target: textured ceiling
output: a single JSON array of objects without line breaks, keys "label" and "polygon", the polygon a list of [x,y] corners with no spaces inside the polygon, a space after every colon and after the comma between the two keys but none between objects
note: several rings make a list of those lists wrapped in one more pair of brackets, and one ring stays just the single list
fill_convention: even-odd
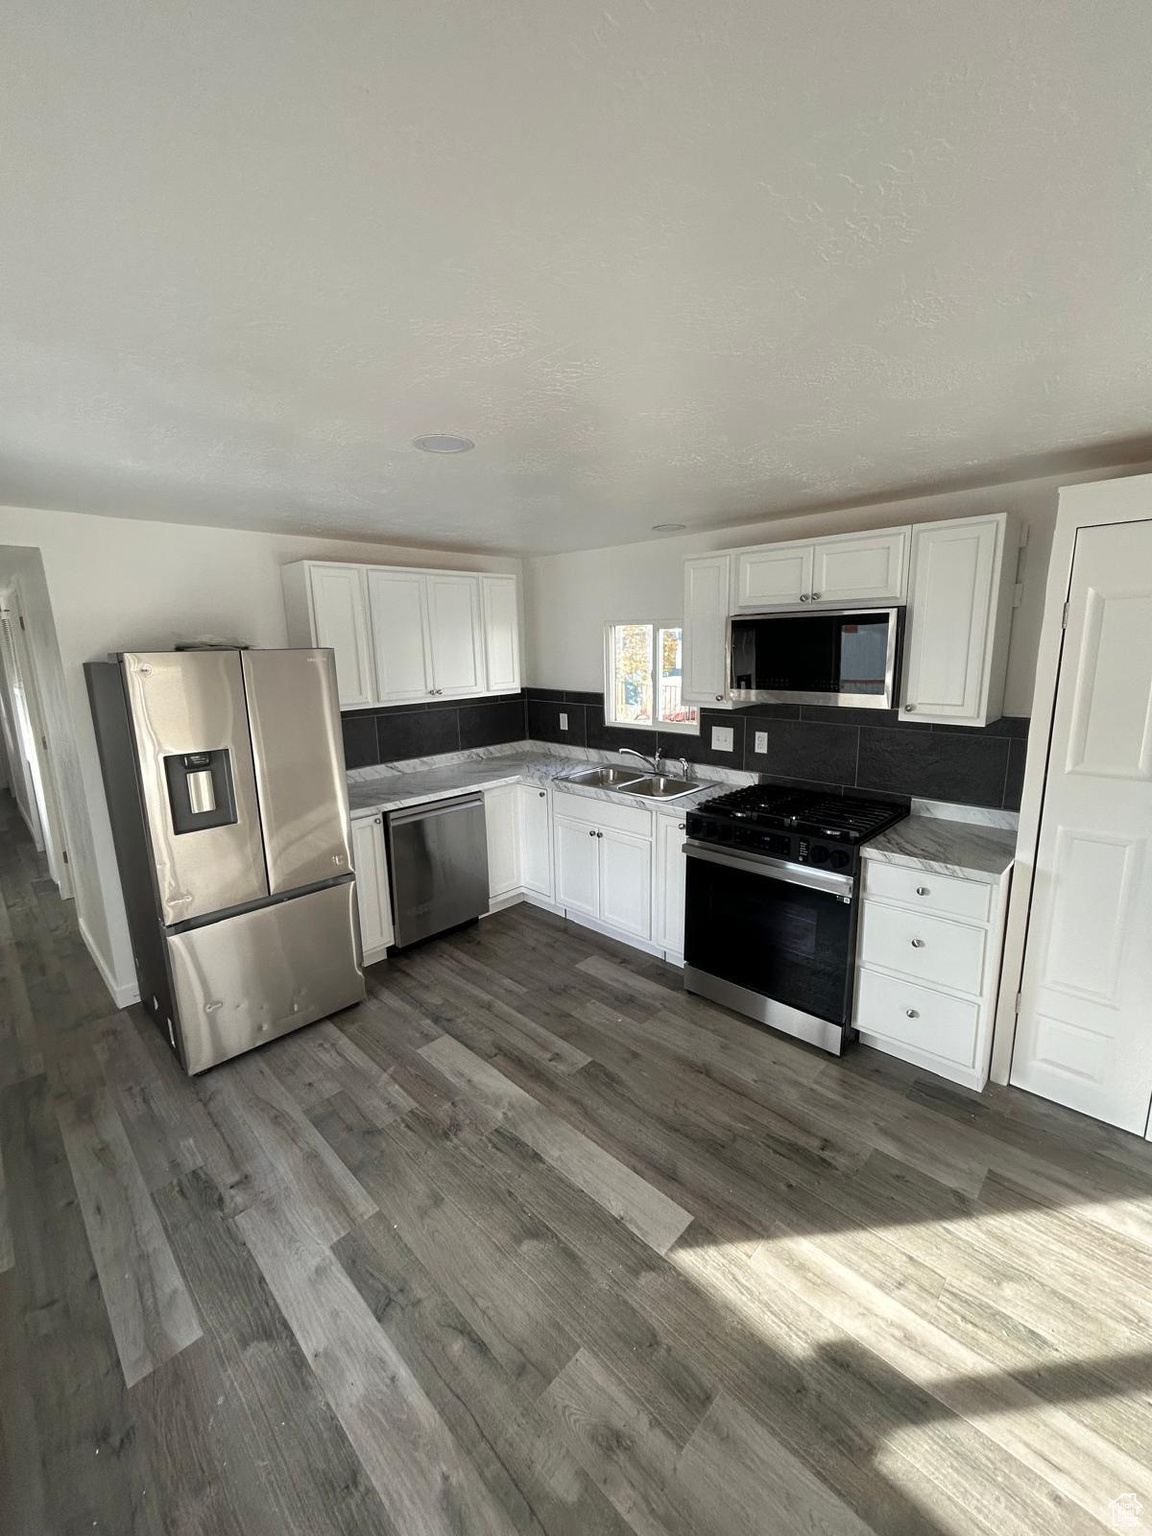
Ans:
[{"label": "textured ceiling", "polygon": [[[1152,432],[1152,8],[1143,0],[606,0],[87,0],[8,0],[0,75],[0,502],[195,522],[519,551],[589,547],[641,538],[656,521],[716,527],[809,508],[1149,457]],[[409,446],[416,434],[464,432],[479,444],[469,456],[433,460]]]}]

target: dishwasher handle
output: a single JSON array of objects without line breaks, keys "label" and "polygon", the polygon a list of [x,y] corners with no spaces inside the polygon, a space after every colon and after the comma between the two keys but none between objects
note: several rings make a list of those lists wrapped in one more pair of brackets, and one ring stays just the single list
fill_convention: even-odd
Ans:
[{"label": "dishwasher handle", "polygon": [[417,821],[483,807],[483,794],[476,794],[427,803],[389,813],[389,821],[394,827]]}]

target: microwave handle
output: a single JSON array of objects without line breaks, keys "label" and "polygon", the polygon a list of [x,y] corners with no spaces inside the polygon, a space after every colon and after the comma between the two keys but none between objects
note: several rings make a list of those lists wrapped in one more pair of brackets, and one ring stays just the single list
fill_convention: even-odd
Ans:
[{"label": "microwave handle", "polygon": [[765,855],[723,850],[689,840],[682,847],[687,857],[771,879],[831,894],[848,903],[853,900],[855,883],[852,877],[806,867]]}]

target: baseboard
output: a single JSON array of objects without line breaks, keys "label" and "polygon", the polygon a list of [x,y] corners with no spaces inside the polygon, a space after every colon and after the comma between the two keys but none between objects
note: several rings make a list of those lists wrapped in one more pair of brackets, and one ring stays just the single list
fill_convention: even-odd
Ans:
[{"label": "baseboard", "polygon": [[979,1092],[987,1086],[988,1076],[985,1070],[952,1064],[929,1053],[861,1030],[859,1036],[861,1043],[946,1079]]},{"label": "baseboard", "polygon": [[138,986],[134,983],[122,985],[117,984],[105,959],[89,933],[83,919],[78,918],[78,926],[81,937],[117,1009],[123,1009],[141,1000]]},{"label": "baseboard", "polygon": [[583,914],[571,910],[556,908],[567,920],[628,946],[662,959],[665,951],[659,946],[589,918]]}]

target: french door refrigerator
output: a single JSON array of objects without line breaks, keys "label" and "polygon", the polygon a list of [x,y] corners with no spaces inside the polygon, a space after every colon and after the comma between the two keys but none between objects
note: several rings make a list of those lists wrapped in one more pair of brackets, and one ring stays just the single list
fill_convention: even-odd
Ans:
[{"label": "french door refrigerator", "polygon": [[129,652],[85,669],[142,1001],[191,1075],[364,998],[335,666],[330,649]]}]

